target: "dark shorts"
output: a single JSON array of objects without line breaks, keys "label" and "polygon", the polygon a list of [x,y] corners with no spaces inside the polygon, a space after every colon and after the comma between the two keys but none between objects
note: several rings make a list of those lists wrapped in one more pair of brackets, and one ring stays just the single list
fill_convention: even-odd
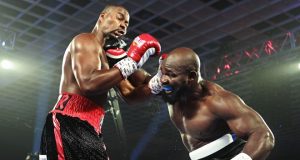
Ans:
[{"label": "dark shorts", "polygon": [[[45,125],[43,130],[41,143],[40,154],[43,155],[47,155],[47,160],[58,160],[62,159],[69,160],[105,160],[109,159],[107,155],[101,132],[98,134],[92,126],[87,122],[83,121],[76,117],[71,117],[59,114],[60,113],[49,113],[47,117]],[[56,121],[55,125],[59,124],[60,132],[58,135],[54,125],[55,119]],[[56,146],[60,144],[62,147]]]},{"label": "dark shorts", "polygon": [[243,140],[238,138],[233,142],[227,146],[220,150],[204,158],[198,160],[229,160],[231,159],[242,151],[244,146],[246,142]]}]

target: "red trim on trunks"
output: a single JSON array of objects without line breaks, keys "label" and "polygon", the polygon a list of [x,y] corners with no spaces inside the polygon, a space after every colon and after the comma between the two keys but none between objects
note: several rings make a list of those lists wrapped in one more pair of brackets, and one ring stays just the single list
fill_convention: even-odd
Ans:
[{"label": "red trim on trunks", "polygon": [[65,159],[63,146],[62,141],[60,129],[60,124],[56,117],[56,113],[53,113],[52,115],[52,119],[54,127],[54,132],[56,143],[56,147],[58,156],[58,160],[63,160]]},{"label": "red trim on trunks", "polygon": [[96,104],[90,100],[80,95],[76,94],[72,94],[65,92],[64,92],[59,99],[59,100],[52,111],[50,112],[54,113],[58,113],[72,117],[76,117],[80,119],[88,122],[94,129],[98,134],[101,133],[101,129],[103,120],[104,119],[105,111],[102,106],[100,106]]}]

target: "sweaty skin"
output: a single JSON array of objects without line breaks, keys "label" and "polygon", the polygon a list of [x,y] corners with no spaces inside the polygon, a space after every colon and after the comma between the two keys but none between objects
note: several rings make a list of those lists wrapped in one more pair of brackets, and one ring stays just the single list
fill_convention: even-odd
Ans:
[{"label": "sweaty skin", "polygon": [[[145,86],[140,87],[143,91],[144,94],[136,94],[136,92],[141,92],[127,80],[124,80],[118,68],[109,68],[108,62],[103,47],[105,40],[110,36],[119,37],[126,34],[129,23],[129,14],[127,10],[122,7],[112,6],[103,11],[100,15],[95,27],[91,33],[83,33],[76,36],[69,45],[64,55],[63,62],[63,71],[61,76],[60,89],[60,93],[67,92],[84,96],[97,104],[102,105],[107,101],[107,93],[110,88],[119,85],[121,93],[128,102],[135,101],[142,96],[151,93]],[[142,77],[140,81],[144,81],[145,77]],[[140,101],[144,100],[142,97]],[[140,95],[135,97],[134,95]]]},{"label": "sweaty skin", "polygon": [[240,97],[216,84],[202,79],[200,73],[200,60],[193,50],[186,48],[177,48],[171,52],[167,58],[162,64],[162,84],[170,86],[175,90],[179,88],[186,88],[181,92],[164,94],[177,97],[174,102],[168,102],[168,109],[171,120],[180,133],[183,142],[188,151],[190,152],[205,145],[215,140],[228,133],[234,133],[239,137],[248,140],[242,151],[247,154],[255,160],[265,159],[269,154],[274,145],[274,137],[271,131],[260,115],[255,111],[244,103]]},{"label": "sweaty skin", "polygon": [[[102,136],[102,129],[103,119],[105,115],[104,106],[107,102],[107,93],[110,89],[119,87],[124,100],[128,102],[132,102],[144,95],[149,97],[151,91],[147,84],[147,74],[141,70],[134,70],[137,68],[131,68],[131,72],[128,73],[128,80],[123,77],[121,70],[125,70],[131,67],[130,65],[135,65],[138,61],[130,60],[137,56],[143,56],[146,49],[153,45],[146,46],[146,44],[154,42],[145,40],[141,46],[135,47],[134,53],[128,54],[128,58],[121,60],[126,64],[125,66],[108,68],[114,64],[109,65],[105,50],[103,48],[109,38],[121,38],[126,34],[129,23],[129,16],[128,12],[124,7],[116,5],[107,5],[101,13],[97,22],[91,33],[82,33],[74,37],[68,46],[64,54],[62,66],[62,71],[59,91],[60,95],[54,108],[47,116],[45,124],[42,132],[40,153],[47,156],[51,159],[109,159]],[[156,40],[155,45],[160,46]]]},{"label": "sweaty skin", "polygon": [[209,82],[205,82],[205,84],[210,93],[206,93],[207,95],[198,100],[191,101],[187,103],[183,104],[176,103],[173,105],[168,105],[169,112],[171,120],[180,132],[184,144],[189,151],[195,150],[196,149],[216,139],[229,132],[229,128],[226,123],[222,120],[217,118],[217,116],[211,113],[208,105],[213,103],[211,96],[212,92],[219,92],[222,90],[220,87],[212,86],[215,85]]}]

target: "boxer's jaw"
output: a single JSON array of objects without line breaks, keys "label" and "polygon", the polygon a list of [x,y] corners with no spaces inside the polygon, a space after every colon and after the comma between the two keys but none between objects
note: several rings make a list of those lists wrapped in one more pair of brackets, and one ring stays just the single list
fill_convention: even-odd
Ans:
[{"label": "boxer's jaw", "polygon": [[169,94],[173,92],[174,90],[174,88],[170,85],[163,85],[162,88],[163,86],[163,91],[167,94]]},{"label": "boxer's jaw", "polygon": [[[179,104],[183,104],[187,103],[187,101],[189,97],[192,92],[191,88],[189,88],[189,87],[185,85],[177,88],[176,88],[169,86],[164,88],[162,92],[162,97],[164,101],[168,103],[173,105],[177,102],[181,103]],[[170,89],[171,88],[173,89]]]}]

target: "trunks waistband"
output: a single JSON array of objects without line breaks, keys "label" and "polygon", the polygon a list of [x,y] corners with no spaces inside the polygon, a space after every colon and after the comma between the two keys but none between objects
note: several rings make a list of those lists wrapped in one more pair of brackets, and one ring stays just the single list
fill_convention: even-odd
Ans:
[{"label": "trunks waistband", "polygon": [[234,141],[232,135],[230,134],[225,134],[225,135],[203,146],[189,153],[191,160],[197,160],[208,156],[222,149],[230,144]]},{"label": "trunks waistband", "polygon": [[103,107],[96,104],[90,100],[80,95],[65,92],[60,95],[60,97],[58,101],[51,112],[52,113],[58,113],[72,117],[76,117],[80,119],[88,122],[95,130],[98,134],[101,133],[101,128],[105,113]]}]

